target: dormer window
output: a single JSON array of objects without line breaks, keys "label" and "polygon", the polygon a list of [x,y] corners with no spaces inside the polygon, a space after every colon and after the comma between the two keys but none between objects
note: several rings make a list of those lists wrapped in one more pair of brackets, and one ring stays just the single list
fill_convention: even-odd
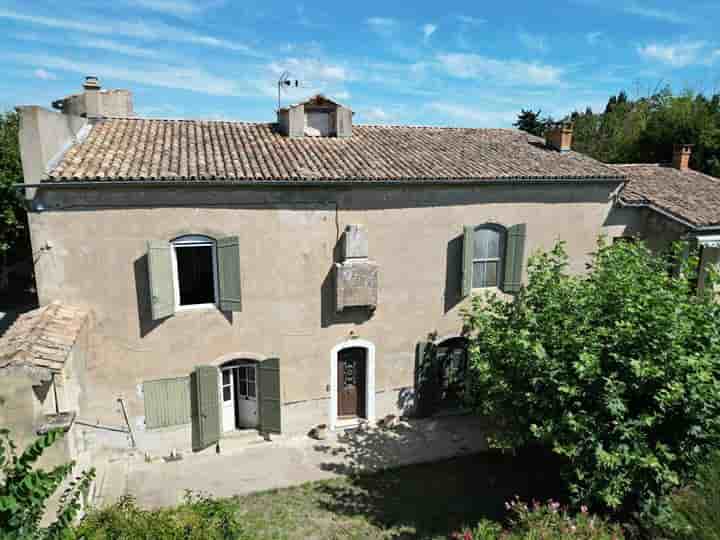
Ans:
[{"label": "dormer window", "polygon": [[352,132],[352,111],[348,108],[341,105],[321,95],[317,95],[304,102],[284,108],[278,110],[278,128],[281,133],[292,138],[307,137],[350,137]]}]

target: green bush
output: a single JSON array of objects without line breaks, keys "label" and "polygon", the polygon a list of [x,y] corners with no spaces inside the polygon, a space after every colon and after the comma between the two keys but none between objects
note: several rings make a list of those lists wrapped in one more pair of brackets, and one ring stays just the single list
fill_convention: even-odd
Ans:
[{"label": "green bush", "polygon": [[[529,258],[528,285],[511,303],[496,296],[474,298],[470,309],[465,314],[470,359],[468,399],[478,412],[496,421],[491,436],[492,446],[516,448],[539,441],[569,461],[564,471],[571,498],[576,506],[583,500],[599,511],[630,512],[656,510],[662,498],[694,477],[697,467],[720,443],[720,305],[708,294],[695,294],[697,256],[688,256],[679,270],[670,271],[667,257],[653,255],[644,245],[624,242],[608,246],[601,241],[585,275],[569,275],[566,271],[568,260],[563,243]],[[718,278],[714,268],[707,273],[706,290],[712,290]],[[675,246],[676,258],[682,247]]]},{"label": "green bush", "polygon": [[4,540],[18,539],[31,540],[68,538],[72,524],[81,509],[81,500],[87,493],[95,474],[94,469],[84,472],[77,478],[70,482],[60,498],[60,504],[55,521],[47,529],[40,526],[47,501],[70,474],[74,466],[74,462],[59,466],[49,471],[33,468],[45,450],[63,435],[61,431],[52,431],[40,437],[19,455],[7,429],[1,429],[0,434],[0,538]]},{"label": "green bush", "polygon": [[85,540],[247,540],[253,538],[236,517],[237,501],[233,499],[216,499],[187,492],[184,503],[172,508],[164,508],[153,510],[139,508],[131,496],[125,496],[112,506],[89,512],[75,531],[75,538]]},{"label": "green bush", "polygon": [[678,540],[720,540],[720,453],[716,453],[708,463],[702,466],[695,481],[688,486],[679,490],[670,497],[670,515],[664,536]]},{"label": "green bush", "polygon": [[624,538],[622,530],[618,525],[611,524],[599,517],[590,515],[584,505],[576,516],[571,515],[557,503],[552,501],[542,504],[536,502],[530,507],[517,499],[505,504],[510,512],[510,527],[505,532],[499,524],[486,520],[480,522],[476,528],[457,533],[453,537],[458,540],[620,540]]}]

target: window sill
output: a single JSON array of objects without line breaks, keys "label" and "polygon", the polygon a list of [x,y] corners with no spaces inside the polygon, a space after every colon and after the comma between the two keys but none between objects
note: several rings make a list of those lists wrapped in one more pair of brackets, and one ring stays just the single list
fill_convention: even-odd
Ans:
[{"label": "window sill", "polygon": [[196,304],[192,305],[176,306],[175,313],[187,312],[200,311],[214,309],[218,309],[218,305],[214,303],[207,304]]}]

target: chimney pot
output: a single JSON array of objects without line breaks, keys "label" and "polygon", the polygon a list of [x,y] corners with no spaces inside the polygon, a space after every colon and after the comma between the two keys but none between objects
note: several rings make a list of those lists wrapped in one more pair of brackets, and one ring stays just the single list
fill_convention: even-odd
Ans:
[{"label": "chimney pot", "polygon": [[689,169],[689,163],[692,152],[693,145],[687,144],[675,144],[673,151],[673,167],[679,170],[684,171]]},{"label": "chimney pot", "polygon": [[86,90],[100,90],[101,88],[99,80],[97,76],[86,76],[82,87]]},{"label": "chimney pot", "polygon": [[574,125],[570,122],[561,122],[556,124],[547,131],[546,136],[546,146],[562,153],[570,151],[572,146],[573,133]]}]

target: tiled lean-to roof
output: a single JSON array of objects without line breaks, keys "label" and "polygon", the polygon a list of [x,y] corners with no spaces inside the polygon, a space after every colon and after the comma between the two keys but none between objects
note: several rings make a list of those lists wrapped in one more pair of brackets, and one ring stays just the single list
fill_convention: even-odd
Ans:
[{"label": "tiled lean-to roof", "polygon": [[88,312],[82,309],[54,302],[20,315],[0,338],[0,375],[8,368],[21,369],[44,380],[49,379],[50,373],[62,370],[68,356],[88,318]]},{"label": "tiled lean-to roof", "polygon": [[621,201],[628,204],[653,206],[696,227],[720,225],[720,179],[690,169],[681,171],[669,165],[647,164],[615,165],[619,172],[627,175],[628,180],[620,195]]},{"label": "tiled lean-to roof", "polygon": [[111,180],[122,181],[150,180],[187,181],[304,181],[459,180],[510,179],[615,179],[622,176],[617,170],[576,152],[560,153],[545,147],[544,140],[516,130],[355,125],[349,138],[323,137],[290,138],[276,132],[276,124],[213,121],[112,118],[98,122],[83,141],[70,148],[47,177],[50,182]]}]

